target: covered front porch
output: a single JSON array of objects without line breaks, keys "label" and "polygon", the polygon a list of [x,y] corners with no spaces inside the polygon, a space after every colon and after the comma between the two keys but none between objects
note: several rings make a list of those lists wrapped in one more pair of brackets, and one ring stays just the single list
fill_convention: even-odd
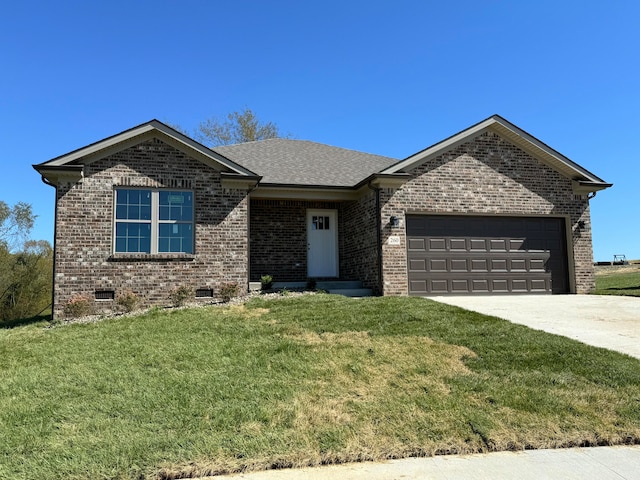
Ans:
[{"label": "covered front porch", "polygon": [[368,289],[375,294],[379,294],[379,264],[377,240],[377,224],[374,191],[355,199],[337,200],[299,199],[250,198],[249,215],[249,275],[251,284],[254,288],[264,274],[273,278],[275,288],[304,288],[310,282],[316,282],[316,288],[330,291],[337,289]]}]

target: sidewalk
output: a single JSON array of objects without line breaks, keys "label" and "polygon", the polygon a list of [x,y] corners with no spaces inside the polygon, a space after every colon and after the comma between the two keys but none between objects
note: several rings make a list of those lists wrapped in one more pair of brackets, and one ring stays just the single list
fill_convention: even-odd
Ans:
[{"label": "sidewalk", "polygon": [[622,446],[620,447],[603,447],[505,452],[459,456],[443,456],[394,460],[382,463],[360,463],[300,469],[277,470],[212,477],[205,477],[212,480],[327,480],[331,479],[350,480],[416,480],[420,479],[457,480],[504,480],[508,479],[529,480],[559,479],[566,480],[583,480],[587,479],[610,480],[640,480],[640,446]]}]

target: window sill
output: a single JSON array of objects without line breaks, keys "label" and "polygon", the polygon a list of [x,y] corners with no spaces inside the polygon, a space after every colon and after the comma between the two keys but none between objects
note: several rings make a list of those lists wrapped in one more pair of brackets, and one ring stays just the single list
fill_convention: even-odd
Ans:
[{"label": "window sill", "polygon": [[113,253],[107,260],[111,262],[121,262],[144,261],[150,262],[157,261],[192,261],[196,258],[195,254],[177,253],[162,253],[156,254],[134,253]]}]

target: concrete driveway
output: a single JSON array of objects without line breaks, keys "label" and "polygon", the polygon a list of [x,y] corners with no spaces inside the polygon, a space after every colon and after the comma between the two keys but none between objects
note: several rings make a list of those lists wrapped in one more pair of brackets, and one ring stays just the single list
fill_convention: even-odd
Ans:
[{"label": "concrete driveway", "polygon": [[568,337],[590,345],[618,351],[640,359],[640,298],[632,297],[592,295],[510,295],[508,296],[450,296],[428,297],[433,300],[504,319],[536,329]]}]

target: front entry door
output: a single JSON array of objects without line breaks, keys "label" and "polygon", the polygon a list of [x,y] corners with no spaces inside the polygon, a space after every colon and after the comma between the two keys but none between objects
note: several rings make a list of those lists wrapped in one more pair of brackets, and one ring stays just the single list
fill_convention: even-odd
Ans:
[{"label": "front entry door", "polygon": [[307,210],[307,231],[308,253],[307,261],[309,277],[338,277],[338,253],[337,210],[310,210]]}]

